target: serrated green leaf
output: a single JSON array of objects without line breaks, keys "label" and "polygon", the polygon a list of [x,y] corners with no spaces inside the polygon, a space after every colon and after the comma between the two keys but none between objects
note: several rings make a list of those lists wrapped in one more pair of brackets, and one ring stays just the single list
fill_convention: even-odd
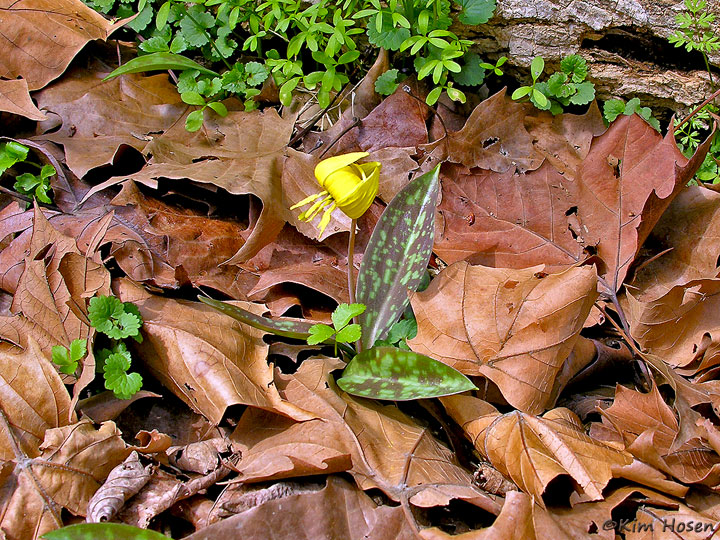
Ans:
[{"label": "serrated green leaf", "polygon": [[169,43],[169,38],[157,35],[153,36],[139,44],[139,48],[143,51],[148,53],[165,52],[170,52]]},{"label": "serrated green leaf", "polygon": [[329,339],[335,334],[335,330],[331,327],[325,324],[320,323],[314,325],[309,328],[309,332],[310,334],[306,341],[310,345],[316,345],[325,341]]},{"label": "serrated green leaf", "polygon": [[68,526],[48,532],[40,537],[46,540],[85,540],[89,539],[96,540],[172,540],[170,538],[152,530],[139,528],[124,524],[114,523],[81,523]]},{"label": "serrated green leaf", "polygon": [[603,115],[605,119],[609,122],[613,122],[619,115],[624,113],[625,109],[625,104],[622,100],[618,99],[613,99],[606,101],[603,105]]},{"label": "serrated green leaf", "polygon": [[71,343],[70,350],[69,348],[70,355],[70,359],[75,362],[77,362],[83,358],[87,353],[87,341],[84,339],[74,339]]},{"label": "serrated green leaf", "polygon": [[495,0],[455,0],[462,8],[458,18],[463,24],[472,25],[485,24],[492,16],[496,6]]},{"label": "serrated green leaf", "polygon": [[351,319],[360,315],[366,310],[366,305],[359,303],[355,303],[351,304],[341,303],[334,311],[331,316],[335,329],[339,331],[349,323]]},{"label": "serrated green leaf", "polygon": [[453,75],[453,80],[459,84],[467,86],[476,86],[482,84],[485,78],[486,73],[486,69],[481,66],[481,59],[479,55],[475,53],[468,53],[463,57],[464,62],[460,72]]},{"label": "serrated green leaf", "polygon": [[369,42],[377,47],[380,47],[392,51],[398,50],[404,41],[410,37],[410,31],[404,27],[394,28],[389,17],[383,17],[380,30],[377,27],[378,16],[374,15],[369,21],[367,27],[367,33]]},{"label": "serrated green leaf", "polygon": [[391,347],[378,347],[365,350],[352,359],[345,369],[342,376],[337,382],[338,386],[347,393],[369,398],[400,401],[438,397],[476,389],[475,385],[464,375],[455,369],[429,357],[414,352]]},{"label": "serrated green leaf", "polygon": [[625,108],[624,113],[625,115],[629,116],[635,113],[640,106],[640,98],[632,98],[625,104]]},{"label": "serrated green leaf", "polygon": [[305,322],[297,321],[278,321],[257,315],[239,307],[199,295],[198,300],[229,316],[243,323],[266,332],[285,337],[297,339],[304,341],[310,336],[310,324]]},{"label": "serrated green leaf", "polygon": [[52,346],[51,353],[52,362],[58,365],[60,372],[70,375],[74,374],[78,367],[78,362],[71,359],[67,348],[61,345]]},{"label": "serrated green leaf", "polygon": [[218,76],[216,72],[206,68],[194,61],[178,54],[163,52],[158,52],[132,59],[106,76],[103,81],[125,74],[159,70],[197,70],[206,74]]},{"label": "serrated green leaf", "polygon": [[399,73],[399,69],[391,69],[379,76],[375,83],[375,91],[382,95],[390,95],[394,93],[398,86],[397,78]]},{"label": "serrated green leaf", "polygon": [[113,296],[103,296],[105,295],[91,298],[88,309],[88,317],[91,325],[99,331],[104,333],[114,325],[113,320],[117,320],[121,314],[125,312],[123,303],[117,298]]},{"label": "serrated green leaf", "polygon": [[569,76],[571,77],[572,82],[579,83],[585,80],[588,72],[586,59],[578,55],[571,55],[564,58],[561,62],[561,70]]},{"label": "serrated green leaf", "polygon": [[140,32],[145,29],[149,25],[153,18],[153,10],[151,6],[146,5],[138,14],[137,17],[125,25],[130,28],[136,32]]},{"label": "serrated green leaf", "polygon": [[358,275],[356,300],[368,307],[358,319],[363,329],[362,343],[364,348],[369,348],[378,339],[383,339],[390,328],[400,316],[408,304],[408,290],[415,290],[423,278],[432,250],[435,231],[434,227],[435,211],[439,187],[439,166],[414,180],[399,192],[386,207],[369,240]]},{"label": "serrated green leaf", "polygon": [[576,85],[576,93],[570,97],[570,102],[575,105],[584,105],[590,103],[595,97],[595,87],[593,83],[588,81],[586,81]]},{"label": "serrated green leaf", "polygon": [[244,67],[245,74],[247,75],[247,84],[251,86],[257,86],[263,83],[269,75],[268,69],[262,64],[258,62],[247,62]]},{"label": "serrated green leaf", "polygon": [[353,323],[343,328],[338,332],[335,338],[336,341],[342,343],[352,343],[358,341],[361,337],[362,332],[359,324]]}]

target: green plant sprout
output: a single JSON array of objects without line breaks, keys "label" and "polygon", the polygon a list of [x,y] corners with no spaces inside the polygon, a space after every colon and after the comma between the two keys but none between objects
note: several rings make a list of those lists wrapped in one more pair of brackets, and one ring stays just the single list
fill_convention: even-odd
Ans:
[{"label": "green plant sprout", "polygon": [[111,347],[98,350],[95,354],[97,362],[96,371],[103,373],[105,388],[112,391],[120,399],[129,399],[142,387],[142,376],[137,373],[128,373],[132,360],[131,354],[126,345],[122,340],[131,337],[138,342],[142,342],[142,337],[139,331],[143,323],[142,317],[137,307],[129,302],[121,302],[117,297],[100,295],[91,299],[89,304],[88,315],[91,324],[97,331],[106,335],[111,341]]},{"label": "green plant sprout", "polygon": [[18,163],[27,164],[40,170],[38,175],[27,172],[16,176],[13,188],[20,194],[29,197],[34,198],[41,202],[48,204],[53,203],[50,195],[51,189],[50,178],[57,173],[56,169],[50,164],[41,165],[32,161],[27,160],[29,148],[21,144],[14,141],[9,141],[4,143],[0,143],[0,175]]},{"label": "green plant sprout", "polygon": [[[713,115],[717,115],[720,110],[715,104],[708,103],[681,125],[679,119],[675,121],[676,130],[675,134],[676,140],[681,151],[687,158],[694,153],[701,142],[702,136],[711,130],[713,122]],[[714,184],[720,183],[720,135],[716,133],[711,143],[709,151],[691,183],[695,184],[700,182]]]},{"label": "green plant sprout", "polygon": [[545,95],[537,88],[538,80],[544,69],[544,59],[541,57],[535,57],[532,61],[530,71],[533,83],[528,86],[521,86],[514,91],[511,97],[514,100],[518,100],[528,96],[535,106],[541,109],[549,109],[549,101]]},{"label": "green plant sprout", "polygon": [[[474,86],[482,83],[486,72],[502,75],[503,58],[494,64],[482,62],[476,54],[468,51],[473,42],[460,38],[449,29],[455,18],[465,25],[484,24],[494,14],[496,0],[455,0],[456,12],[449,0],[357,0],[305,2],[301,0],[196,0],[189,2],[173,0],[84,0],[94,9],[117,18],[139,13],[127,26],[138,33],[140,55],[114,71],[111,75],[163,69],[200,72],[178,77],[178,88],[181,93],[192,91],[202,95],[202,101],[195,96],[192,104],[204,108],[232,96],[242,99],[247,111],[258,106],[255,100],[269,76],[279,91],[280,103],[289,105],[297,88],[302,86],[310,91],[321,107],[329,107],[335,93],[340,92],[356,72],[362,70],[366,58],[355,43],[358,36],[366,35],[371,47],[387,49],[393,56],[393,65],[405,63],[417,73],[418,78],[431,78],[434,85],[428,96],[428,104],[434,104],[444,90],[452,100],[465,102],[465,94],[457,85]],[[202,114],[195,110],[185,126],[196,130],[202,123]],[[396,72],[394,80],[388,74],[380,85],[384,92],[400,81]],[[220,74],[203,64],[224,64]],[[198,63],[183,55],[204,56],[204,62]],[[203,89],[187,87],[191,80]]]},{"label": "green plant sprout", "polygon": [[533,79],[532,85],[519,87],[512,95],[512,99],[520,99],[527,96],[536,107],[542,110],[548,110],[554,115],[560,114],[567,107],[571,105],[587,105],[595,98],[595,88],[593,83],[585,80],[588,74],[587,61],[579,55],[571,55],[564,58],[561,62],[561,70],[551,74],[547,81],[537,82],[544,68],[544,60],[540,57],[536,57],[531,64],[531,75]]},{"label": "green plant sprout", "polygon": [[711,26],[716,16],[706,11],[706,0],[684,0],[685,10],[677,15],[675,19],[680,28],[667,39],[677,47],[684,46],[688,52],[696,50],[702,54],[711,82],[714,82],[707,55],[720,49],[720,38]]},{"label": "green plant sprout", "polygon": [[619,99],[613,99],[606,101],[603,105],[603,117],[607,123],[613,122],[618,117],[622,114],[628,116],[636,113],[650,124],[654,128],[660,132],[660,125],[659,120],[652,116],[652,110],[648,107],[641,107],[639,98],[633,98],[626,102]]},{"label": "green plant sprout", "polygon": [[71,344],[69,349],[61,345],[53,346],[51,352],[53,362],[58,365],[61,372],[68,375],[73,375],[77,369],[80,361],[87,355],[87,340],[83,339],[74,339]]},{"label": "green plant sprout", "polygon": [[316,345],[334,338],[335,348],[335,353],[337,356],[337,343],[353,343],[357,341],[361,338],[361,328],[359,324],[355,323],[349,324],[352,319],[363,313],[366,309],[365,305],[357,303],[349,304],[343,303],[338,306],[331,315],[333,326],[320,323],[310,327],[307,342],[310,345]]}]

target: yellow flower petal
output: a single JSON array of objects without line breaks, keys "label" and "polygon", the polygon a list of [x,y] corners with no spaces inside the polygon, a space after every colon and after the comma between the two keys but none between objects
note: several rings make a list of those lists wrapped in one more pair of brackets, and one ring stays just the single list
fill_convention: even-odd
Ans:
[{"label": "yellow flower petal", "polygon": [[328,193],[326,192],[328,191],[323,191],[319,193],[317,193],[306,198],[301,201],[290,207],[290,210],[293,210],[302,206]]},{"label": "yellow flower petal", "polygon": [[320,161],[315,168],[315,176],[319,184],[324,188],[326,187],[324,184],[326,178],[332,173],[350,165],[363,158],[368,156],[369,152],[354,152],[351,153],[339,155]]},{"label": "yellow flower petal", "polygon": [[332,212],[336,207],[335,202],[331,206],[326,209],[322,218],[320,222],[319,227],[320,236],[322,235],[330,220]]}]

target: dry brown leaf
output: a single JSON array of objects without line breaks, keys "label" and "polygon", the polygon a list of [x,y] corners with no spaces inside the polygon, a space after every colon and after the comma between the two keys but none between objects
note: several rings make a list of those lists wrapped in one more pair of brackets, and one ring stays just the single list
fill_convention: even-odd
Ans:
[{"label": "dry brown leaf", "polygon": [[103,484],[94,494],[88,503],[86,522],[91,523],[97,523],[111,520],[129,498],[135,495],[150,480],[152,465],[143,466],[136,451],[132,451],[128,457],[111,471]]},{"label": "dry brown leaf", "polygon": [[167,454],[171,464],[181,470],[201,474],[207,474],[216,469],[222,464],[221,453],[231,453],[231,449],[227,440],[223,438],[217,437],[210,439],[196,442],[183,446],[175,446],[167,449]]},{"label": "dry brown leaf", "polygon": [[548,485],[559,476],[568,475],[573,479],[576,495],[585,500],[599,500],[603,498],[602,491],[612,477],[613,468],[629,464],[632,460],[630,454],[603,444],[587,436],[580,421],[574,413],[564,408],[553,409],[540,417],[516,411],[502,415],[480,399],[463,396],[449,396],[442,400],[452,418],[461,426],[475,446],[498,470],[541,504]]},{"label": "dry brown leaf", "polygon": [[[268,346],[262,341],[263,332],[242,324],[202,303],[168,299],[151,295],[128,281],[119,281],[116,293],[122,300],[136,303],[143,318],[143,343],[137,347],[145,365],[155,377],[194,410],[202,414],[215,424],[219,424],[227,408],[232,405],[243,404],[264,408],[301,420],[312,418],[312,414],[282,399],[273,385],[273,369],[266,362]],[[261,314],[265,309],[255,304],[242,303],[242,307]]]},{"label": "dry brown leaf", "polygon": [[563,363],[572,350],[597,295],[595,269],[591,266],[574,267],[557,274],[544,274],[542,266],[520,270],[515,270],[472,266],[465,262],[458,262],[443,270],[425,291],[412,296],[411,300],[418,324],[418,336],[408,343],[414,351],[433,357],[469,375],[483,375],[497,384],[506,400],[515,407],[529,413],[539,413],[552,405],[554,383]]},{"label": "dry brown leaf", "polygon": [[352,540],[410,540],[416,538],[414,527],[409,524],[403,510],[398,506],[380,506],[350,483],[338,477],[330,476],[326,488],[319,491],[295,494],[270,500],[256,507],[214,524],[188,536],[186,540],[206,540],[221,538],[267,538],[270,533],[274,539],[301,540],[314,540],[322,538]]},{"label": "dry brown leaf", "polygon": [[661,358],[672,366],[681,367],[680,373],[691,374],[716,366],[720,361],[720,279],[698,279],[672,287],[668,293],[656,299],[645,302],[635,299],[631,292],[626,293],[628,309],[626,311],[632,336],[644,350]]},{"label": "dry brown leaf", "polygon": [[35,105],[30,98],[27,82],[24,78],[15,80],[0,80],[0,111],[5,111],[28,118],[31,120],[40,121],[48,119]]},{"label": "dry brown leaf", "polygon": [[16,456],[14,472],[11,462],[6,462],[0,477],[0,527],[9,540],[25,540],[34,539],[49,531],[62,526],[60,511],[65,508],[75,515],[84,516],[89,500],[113,468],[127,457],[128,453],[118,431],[112,422],[103,423],[97,430],[87,419],[75,424],[48,430],[40,448],[41,452],[38,457],[28,459],[23,456]]},{"label": "dry brown leaf", "polygon": [[537,169],[543,161],[543,156],[533,148],[533,139],[523,125],[523,121],[529,110],[528,104],[520,104],[508,98],[503,90],[478,104],[460,131],[448,133],[447,137],[430,144],[427,148],[438,161],[448,160],[452,163],[462,164],[468,167],[479,167],[500,173],[516,168],[521,171]]},{"label": "dry brown leaf", "polygon": [[[606,265],[601,272],[603,288],[613,294],[619,289],[640,247],[667,206],[690,179],[706,154],[710,139],[701,145],[690,161],[679,152],[671,134],[663,138],[638,115],[624,117],[613,123],[605,133],[593,139],[589,151],[574,171],[564,165],[563,175],[546,160],[541,167],[526,174],[511,169],[503,172],[454,165],[443,169],[443,200],[439,207],[439,220],[435,250],[447,263],[463,259],[496,267],[524,268],[537,264],[547,264],[552,268],[579,262],[596,253]],[[497,97],[482,102],[479,108]],[[580,138],[579,132],[571,135]]]},{"label": "dry brown leaf", "polygon": [[720,252],[720,194],[700,186],[689,186],[676,197],[653,230],[651,238],[659,242],[656,252],[671,250],[646,264],[637,272],[629,290],[636,299],[645,302],[657,299],[668,293],[672,287],[685,284],[693,280],[718,277],[718,256]]},{"label": "dry brown leaf", "polygon": [[91,169],[112,163],[120,147],[126,145],[144,153],[148,152],[148,141],[178,123],[184,131],[183,116],[190,108],[181,101],[175,86],[171,84],[166,73],[147,77],[136,74],[125,75],[101,82],[110,70],[95,65],[95,69],[74,69],[60,81],[35,94],[39,107],[60,117],[62,124],[56,131],[54,124],[40,124],[48,132],[35,138],[64,145],[67,165],[74,174],[81,178]]},{"label": "dry brown leaf", "polygon": [[665,402],[655,386],[647,395],[617,385],[616,390],[616,397],[613,405],[603,411],[603,423],[617,431],[622,437],[626,450],[641,460],[685,483],[693,483],[700,482],[710,486],[716,485],[720,479],[720,458],[708,443],[700,438],[702,431],[683,435],[685,440],[681,440],[680,425],[673,411]]},{"label": "dry brown leaf", "polygon": [[250,408],[242,416],[231,439],[240,445],[242,459],[237,466],[242,481],[261,481],[349,471],[362,489],[379,488],[395,501],[407,496],[411,503],[420,506],[445,505],[450,498],[460,498],[494,513],[500,510],[497,498],[487,495],[472,487],[470,474],[456,464],[452,453],[433,438],[427,429],[416,425],[393,405],[384,406],[366,400],[356,399],[338,390],[329,372],[342,367],[338,361],[327,358],[317,357],[305,360],[295,375],[276,374],[276,386],[284,398],[315,413],[319,418],[299,423]]},{"label": "dry brown leaf", "polygon": [[232,470],[222,465],[207,475],[193,475],[189,480],[183,481],[159,469],[155,470],[150,480],[136,496],[132,498],[119,514],[120,521],[142,528],[147,528],[153,518],[173,506],[178,502],[193,496],[223,480]]},{"label": "dry brown leaf", "polygon": [[30,90],[37,90],[62,74],[70,62],[85,44],[92,40],[105,40],[116,29],[125,24],[127,20],[111,22],[79,0],[1,0],[0,5],[0,22],[4,28],[0,42],[0,76],[9,79],[20,77],[25,79]]},{"label": "dry brown leaf", "polygon": [[[70,397],[56,369],[42,353],[34,340],[30,337],[26,348],[21,351],[6,343],[0,344],[0,377],[3,383],[0,389],[0,405],[13,429],[13,433],[21,449],[27,456],[34,457],[39,456],[39,447],[48,429],[64,426],[75,421],[70,402]],[[0,445],[0,460],[9,461],[15,457],[9,435],[4,427],[0,426],[2,441]]]}]

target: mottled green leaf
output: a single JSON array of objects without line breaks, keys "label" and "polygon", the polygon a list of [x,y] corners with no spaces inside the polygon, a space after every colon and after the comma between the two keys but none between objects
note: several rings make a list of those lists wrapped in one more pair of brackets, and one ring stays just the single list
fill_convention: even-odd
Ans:
[{"label": "mottled green leaf", "polygon": [[423,278],[431,254],[434,237],[434,219],[439,186],[438,177],[440,165],[410,183],[397,194],[386,208],[374,230],[367,246],[359,272],[357,287],[357,301],[366,305],[368,309],[358,318],[363,329],[362,344],[365,349],[371,347],[377,339],[383,339],[408,305],[408,289],[415,291]]},{"label": "mottled green leaf", "polygon": [[475,385],[463,374],[447,365],[432,358],[411,351],[407,351],[392,347],[377,347],[363,351],[350,361],[337,383],[340,388],[350,394],[369,398],[402,401],[443,396],[476,389]]},{"label": "mottled green leaf", "polygon": [[233,318],[243,323],[266,332],[285,337],[297,339],[304,341],[310,336],[310,330],[311,324],[298,321],[279,321],[260,316],[236,306],[212,299],[207,297],[199,296],[198,299],[204,303]]},{"label": "mottled green leaf", "polygon": [[89,539],[96,540],[172,540],[166,536],[151,530],[139,528],[124,524],[114,523],[82,523],[64,527],[44,534],[41,538],[48,540],[85,540]]},{"label": "mottled green leaf", "polygon": [[135,73],[158,70],[185,70],[194,69],[206,74],[218,76],[216,72],[206,68],[194,61],[181,55],[164,52],[157,52],[139,57],[133,58],[112,72],[102,80],[107,80],[114,77],[130,73]]}]

